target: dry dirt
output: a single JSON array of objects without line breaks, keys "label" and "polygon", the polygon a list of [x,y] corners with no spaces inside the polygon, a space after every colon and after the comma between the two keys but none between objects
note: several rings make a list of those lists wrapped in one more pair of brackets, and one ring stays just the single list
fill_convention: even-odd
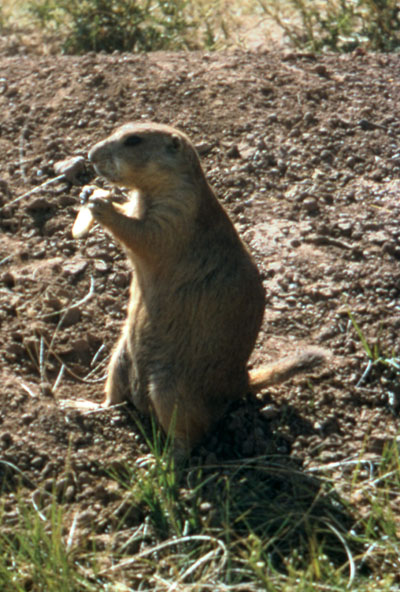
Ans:
[{"label": "dry dirt", "polygon": [[207,175],[262,270],[267,299],[264,324],[251,362],[254,366],[312,343],[330,349],[333,357],[322,371],[267,391],[257,402],[248,400],[237,406],[194,454],[194,462],[216,462],[274,452],[299,459],[304,469],[336,462],[338,475],[352,469],[346,460],[379,458],[385,445],[396,439],[400,396],[399,372],[379,363],[364,374],[369,359],[348,315],[352,313],[368,342],[388,358],[399,356],[400,164],[400,56],[369,55],[361,51],[346,56],[264,52],[190,53],[123,54],[74,57],[36,57],[4,42],[0,51],[0,326],[1,330],[0,465],[7,523],[13,524],[15,490],[22,477],[25,494],[45,503],[38,493],[56,488],[66,506],[104,524],[112,519],[112,512],[120,503],[120,494],[108,476],[108,470],[147,454],[148,448],[133,419],[133,410],[119,409],[85,415],[61,407],[59,400],[81,398],[101,401],[106,362],[124,319],[129,287],[129,271],[122,252],[98,227],[83,241],[72,240],[71,228],[78,209],[81,185],[94,182],[94,172],[89,164],[72,180],[58,180],[13,203],[15,199],[55,178],[54,163],[72,156],[86,156],[87,149],[124,121],[142,119],[168,123],[181,128],[197,143]]}]

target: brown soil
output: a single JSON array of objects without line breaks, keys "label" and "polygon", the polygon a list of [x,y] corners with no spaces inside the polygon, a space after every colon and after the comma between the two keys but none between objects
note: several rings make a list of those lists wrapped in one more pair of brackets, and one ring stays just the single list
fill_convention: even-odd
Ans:
[{"label": "brown soil", "polygon": [[129,271],[122,252],[96,227],[85,241],[73,241],[70,231],[78,209],[81,185],[94,181],[94,172],[88,164],[74,182],[59,180],[12,204],[15,199],[56,176],[52,165],[64,158],[87,154],[87,149],[121,123],[144,118],[174,125],[184,130],[199,147],[208,176],[262,270],[267,298],[265,321],[251,362],[256,365],[312,343],[326,347],[334,354],[326,368],[311,377],[301,377],[281,387],[268,390],[258,402],[243,401],[193,455],[199,461],[218,461],[273,452],[301,459],[304,468],[359,458],[375,458],[396,437],[400,399],[399,374],[382,364],[375,364],[362,380],[369,359],[348,316],[351,311],[370,345],[378,344],[381,356],[399,356],[400,234],[400,121],[400,57],[363,54],[317,57],[311,54],[245,53],[159,53],[147,55],[88,55],[81,57],[42,57],[17,52],[19,47],[3,45],[0,55],[0,206],[0,373],[3,386],[0,401],[0,458],[13,466],[2,464],[5,507],[12,521],[14,492],[23,472],[26,492],[57,489],[66,503],[104,524],[121,501],[106,471],[149,452],[130,410],[119,409],[85,415],[61,407],[59,400],[81,398],[101,401],[106,363],[124,318],[129,286]]}]

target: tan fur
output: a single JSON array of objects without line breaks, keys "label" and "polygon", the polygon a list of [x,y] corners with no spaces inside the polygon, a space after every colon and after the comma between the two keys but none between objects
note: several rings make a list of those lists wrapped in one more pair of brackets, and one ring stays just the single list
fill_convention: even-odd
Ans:
[{"label": "tan fur", "polygon": [[[199,441],[214,422],[222,416],[229,402],[243,396],[249,389],[248,361],[262,321],[264,306],[264,292],[257,268],[205,178],[196,150],[185,134],[165,125],[135,123],[125,125],[90,150],[89,157],[98,173],[118,185],[134,190],[131,201],[121,206],[99,197],[90,200],[89,206],[95,219],[124,247],[133,266],[133,274],[127,320],[109,365],[105,405],[111,405],[130,399],[141,412],[153,411],[166,432],[173,422],[177,444],[188,450]],[[251,380],[260,386],[273,383],[280,376],[284,378],[315,365],[317,356],[305,354],[251,373]]]}]

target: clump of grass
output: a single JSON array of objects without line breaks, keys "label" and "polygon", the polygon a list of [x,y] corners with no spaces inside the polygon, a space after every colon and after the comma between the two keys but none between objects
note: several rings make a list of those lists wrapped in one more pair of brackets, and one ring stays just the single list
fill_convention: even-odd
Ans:
[{"label": "clump of grass", "polygon": [[221,8],[221,0],[215,0],[195,2],[191,0],[29,0],[26,4],[27,21],[49,35],[56,33],[60,39],[62,52],[78,54],[93,51],[104,51],[108,53],[115,51],[142,52],[166,49],[178,50],[205,47],[212,49],[217,44],[220,37],[226,35],[225,15]]},{"label": "clump of grass", "polygon": [[29,0],[29,11],[41,28],[49,30],[54,29],[63,36],[62,49],[68,53],[83,53],[89,51],[146,51],[167,48],[182,49],[188,45],[188,33],[191,25],[185,14],[186,0],[150,0],[146,2],[114,0],[110,1],[106,0]]},{"label": "clump of grass", "polygon": [[[173,450],[169,444],[163,450],[156,432],[155,437],[151,443],[152,455],[139,460],[114,478],[129,492],[132,504],[139,505],[149,528],[149,536],[154,542],[130,557],[121,554],[110,571],[106,570],[102,575],[125,574],[134,569],[143,574],[143,585],[155,582],[164,583],[158,590],[168,590],[175,584],[184,587],[214,585],[214,589],[239,589],[245,585],[249,589],[284,590],[293,585],[296,589],[312,590],[315,581],[345,586],[355,577],[352,545],[358,543],[352,530],[354,519],[344,503],[335,493],[333,487],[326,482],[306,475],[285,459],[275,458],[259,458],[241,462],[183,468],[174,467]],[[297,587],[300,580],[305,587]]]},{"label": "clump of grass", "polygon": [[277,0],[255,0],[262,11],[275,21],[284,32],[292,44],[296,47],[305,48],[315,51],[329,50],[340,51],[351,51],[360,45],[375,51],[396,51],[400,46],[400,9],[397,0],[321,0],[317,2],[313,0],[288,0],[284,3]]},{"label": "clump of grass", "polygon": [[[352,471],[343,470],[341,478],[337,477],[338,467],[346,469],[346,461],[318,467],[306,473],[284,458],[266,457],[208,466],[175,467],[171,441],[164,442],[156,430],[150,440],[152,454],[120,467],[111,476],[125,491],[125,509],[141,507],[131,527],[123,517],[106,532],[106,547],[97,544],[99,529],[94,521],[92,532],[76,534],[70,508],[55,499],[42,510],[19,495],[12,514],[0,512],[0,588],[6,592],[51,590],[55,592],[148,589],[162,591],[173,590],[254,590],[311,592],[318,589],[390,592],[396,584],[396,574],[400,571],[399,522],[393,504],[400,488],[400,464],[398,447],[389,444],[366,476],[364,459],[355,459]],[[348,500],[334,492],[338,487],[347,492]]]},{"label": "clump of grass", "polygon": [[376,367],[390,370],[393,376],[399,380],[400,376],[400,357],[393,353],[390,356],[382,352],[379,343],[379,337],[372,345],[367,339],[352,313],[349,311],[349,318],[368,358],[367,366],[360,379],[357,384],[357,386],[361,385],[368,376],[373,367]]},{"label": "clump of grass", "polygon": [[15,521],[12,526],[4,523],[4,513],[0,510],[0,589],[5,592],[21,592],[26,590],[37,591],[51,590],[55,592],[80,592],[84,590],[94,590],[87,579],[77,567],[75,563],[76,558],[74,552],[68,550],[64,536],[64,523],[62,507],[54,501],[48,509],[46,518],[31,505],[21,498],[16,502],[15,513]]}]

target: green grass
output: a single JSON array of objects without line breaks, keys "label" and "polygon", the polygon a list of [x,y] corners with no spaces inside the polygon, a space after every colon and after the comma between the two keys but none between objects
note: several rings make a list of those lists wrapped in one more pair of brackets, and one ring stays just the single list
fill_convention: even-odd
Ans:
[{"label": "green grass", "polygon": [[279,30],[282,44],[314,51],[351,51],[360,46],[371,51],[398,51],[400,47],[400,12],[397,0],[144,0],[15,0],[4,0],[0,9],[0,28],[11,26],[21,31],[27,28],[41,34],[44,40],[50,38],[66,53],[83,53],[87,51],[148,51],[160,49],[215,49],[247,42],[252,40],[252,28],[257,31],[258,42],[271,40],[271,29]]},{"label": "green grass", "polygon": [[372,342],[370,343],[356,320],[354,315],[349,311],[348,313],[350,321],[359,339],[368,359],[367,365],[360,379],[356,385],[359,386],[366,380],[373,368],[376,368],[382,371],[387,371],[398,381],[400,378],[400,357],[393,352],[389,354],[383,351],[380,342],[380,335]]},{"label": "green grass", "polygon": [[[215,466],[192,466],[175,469],[171,446],[163,447],[156,433],[151,454],[109,475],[125,493],[125,514],[107,535],[107,546],[100,545],[96,526],[80,534],[68,505],[54,499],[44,510],[24,497],[22,489],[16,499],[13,523],[8,525],[5,513],[0,518],[0,589],[5,592],[21,590],[63,592],[104,589],[112,591],[145,590],[266,590],[270,592],[325,590],[338,591],[349,589],[361,592],[395,590],[400,569],[400,551],[398,541],[400,526],[395,500],[400,490],[400,459],[397,443],[386,446],[380,459],[366,464],[362,457],[321,467],[305,474],[281,458],[261,458]],[[126,514],[133,513],[143,519],[127,528]],[[124,543],[116,543],[121,532],[125,535]]]}]

